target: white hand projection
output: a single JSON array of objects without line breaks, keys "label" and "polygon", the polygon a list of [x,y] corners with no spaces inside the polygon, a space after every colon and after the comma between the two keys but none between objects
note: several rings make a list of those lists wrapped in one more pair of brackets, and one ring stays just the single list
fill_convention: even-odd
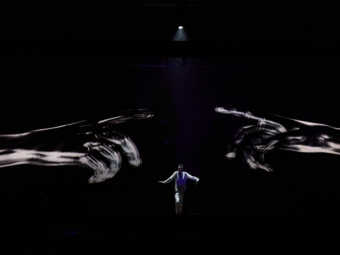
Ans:
[{"label": "white hand projection", "polygon": [[226,156],[229,160],[236,157],[239,151],[242,151],[245,159],[249,166],[253,169],[262,169],[269,172],[273,171],[272,167],[266,163],[264,158],[265,154],[275,149],[287,150],[305,153],[327,153],[340,155],[340,144],[339,133],[340,128],[333,127],[325,124],[315,123],[293,119],[275,115],[283,120],[288,120],[293,124],[288,128],[279,123],[259,117],[255,116],[249,112],[244,112],[233,109],[220,107],[216,107],[214,111],[224,114],[228,114],[239,117],[243,117],[255,122],[253,124],[241,127],[234,136],[232,142],[229,146],[228,152]]},{"label": "white hand projection", "polygon": [[25,133],[17,134],[0,135],[0,167],[7,167],[22,164],[30,164],[47,166],[77,165],[89,168],[93,171],[93,175],[89,178],[89,183],[96,183],[101,182],[113,177],[120,170],[122,159],[121,153],[126,156],[130,165],[136,167],[142,163],[137,147],[129,137],[115,130],[115,126],[120,123],[136,120],[149,118],[153,116],[151,112],[144,110],[132,110],[123,112],[116,116],[103,119],[86,120],[70,124],[54,127],[30,131]]}]

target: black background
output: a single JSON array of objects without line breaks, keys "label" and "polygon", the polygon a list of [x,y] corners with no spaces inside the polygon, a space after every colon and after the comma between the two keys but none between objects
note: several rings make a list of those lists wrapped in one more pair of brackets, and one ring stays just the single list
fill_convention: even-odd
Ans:
[{"label": "black background", "polygon": [[[231,106],[261,114],[274,113],[292,118],[338,126],[336,85],[339,79],[337,68],[306,67],[302,68],[289,67],[279,68],[231,67],[227,68],[171,67],[68,66],[59,64],[43,64],[43,60],[49,60],[54,57],[33,58],[21,56],[16,64],[8,64],[2,77],[5,90],[2,96],[2,134],[17,133],[79,121],[130,109],[150,109],[156,114],[153,118],[135,123],[118,124],[117,130],[125,133],[135,142],[140,151],[143,163],[140,168],[132,168],[124,161],[121,171],[116,177],[101,184],[91,185],[86,183],[92,172],[76,167],[48,167],[21,165],[2,169],[2,184],[4,200],[15,201],[16,206],[33,202],[38,207],[54,211],[93,210],[109,210],[113,213],[152,214],[173,214],[172,185],[163,186],[157,184],[157,180],[164,180],[175,170],[178,163],[183,163],[188,172],[201,178],[200,185],[189,187],[186,208],[188,214],[240,214],[264,213],[274,214],[299,213],[308,214],[330,210],[335,199],[339,176],[336,166],[339,161],[337,155],[323,154],[310,154],[276,151],[267,157],[275,172],[250,171],[241,158],[229,161],[224,158],[227,146],[236,130],[247,123],[244,119],[215,113],[214,106]],[[252,206],[253,196],[263,200],[263,206]]]},{"label": "black background", "polygon": [[[190,42],[169,42],[179,21],[175,18],[165,21],[163,13],[150,11],[149,15],[135,7],[112,5],[110,9],[98,6],[92,10],[87,4],[80,10],[76,5],[66,6],[35,5],[17,6],[4,4],[8,11],[5,33],[9,42],[22,45],[8,48],[21,55],[2,56],[1,85],[1,134],[17,133],[64,124],[130,109],[147,108],[155,113],[154,118],[136,123],[116,126],[134,141],[140,152],[144,164],[134,169],[124,161],[120,172],[112,179],[93,185],[86,183],[92,171],[77,167],[45,167],[26,165],[1,168],[1,195],[3,212],[11,219],[21,219],[25,223],[32,219],[49,231],[68,233],[111,231],[118,220],[154,225],[151,230],[157,232],[165,222],[174,222],[173,184],[161,185],[156,181],[167,179],[179,163],[183,163],[186,171],[200,178],[198,186],[189,181],[183,217],[191,218],[193,223],[182,233],[199,233],[196,222],[229,222],[232,215],[261,215],[296,216],[337,215],[339,210],[336,204],[339,192],[339,156],[327,154],[310,154],[276,151],[267,157],[274,169],[273,173],[250,170],[241,157],[229,162],[223,157],[235,131],[246,123],[244,119],[215,113],[213,106],[229,106],[262,114],[270,112],[296,119],[327,124],[339,127],[338,102],[339,66],[336,53],[338,34],[335,29],[335,16],[331,7],[323,9],[319,6],[277,7],[241,9],[235,4],[232,17],[239,17],[230,23],[231,16],[196,13],[210,19],[195,20],[194,10],[187,22],[187,34],[192,33]],[[152,66],[147,58],[179,59],[186,57],[188,62],[213,60],[229,64]],[[170,233],[178,233],[178,225],[169,223]],[[42,55],[24,55],[41,49],[46,50]],[[125,65],[124,58],[138,60],[133,64]],[[259,24],[256,29],[249,29],[255,20]],[[109,16],[113,9],[122,16]],[[111,63],[101,62],[101,58],[110,58]],[[131,225],[130,231],[143,231]],[[199,30],[195,25],[202,25]]]}]

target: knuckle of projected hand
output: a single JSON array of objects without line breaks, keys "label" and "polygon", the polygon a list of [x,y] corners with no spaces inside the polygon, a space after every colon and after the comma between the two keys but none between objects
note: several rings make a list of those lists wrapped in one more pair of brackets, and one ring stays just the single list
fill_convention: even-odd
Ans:
[{"label": "knuckle of projected hand", "polygon": [[92,144],[95,146],[85,146],[88,147],[88,152],[84,155],[90,160],[88,161],[93,161],[89,159],[91,158],[95,159],[93,163],[96,165],[95,168],[110,168],[111,163],[114,161],[119,163],[121,160],[119,155],[120,155],[119,149],[114,145],[113,144],[103,143],[96,143],[96,145],[94,145],[95,143]]},{"label": "knuckle of projected hand", "polygon": [[133,143],[130,138],[118,132],[109,130],[106,130],[102,132],[96,132],[93,137],[92,141],[84,143],[83,146],[87,148],[87,152],[83,155],[86,157],[91,157],[97,160],[91,163],[97,166],[90,167],[96,171],[103,167],[107,169],[116,168],[122,163],[122,155],[126,155],[131,165],[131,158],[134,158],[137,148],[130,148]]}]

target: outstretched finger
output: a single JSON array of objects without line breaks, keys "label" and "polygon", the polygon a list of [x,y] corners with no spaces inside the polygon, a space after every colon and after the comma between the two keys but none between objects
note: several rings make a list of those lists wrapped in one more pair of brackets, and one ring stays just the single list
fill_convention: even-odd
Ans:
[{"label": "outstretched finger", "polygon": [[274,121],[265,119],[266,118],[256,116],[251,113],[252,112],[246,111],[239,111],[234,108],[215,107],[215,112],[221,113],[224,114],[228,114],[240,117],[245,117],[243,118],[254,120],[258,122],[257,126],[262,128],[273,134],[282,133],[287,131],[285,127],[279,123],[278,123]]},{"label": "outstretched finger", "polygon": [[139,109],[135,110],[129,110],[120,112],[113,115],[103,116],[96,118],[85,120],[73,124],[77,124],[80,128],[78,132],[79,135],[91,135],[97,132],[102,132],[108,129],[111,125],[115,125],[121,123],[128,122],[126,121],[145,119],[150,118],[154,116],[154,114],[148,110],[144,109]]},{"label": "outstretched finger", "polygon": [[240,117],[243,117],[247,119],[250,119],[258,121],[262,119],[262,118],[256,116],[251,113],[252,112],[246,111],[240,111],[234,108],[216,107],[214,108],[215,112],[216,112],[224,114],[228,114]]},{"label": "outstretched finger", "polygon": [[132,120],[145,119],[153,117],[154,115],[153,113],[147,110],[143,109],[139,109],[137,110],[131,110],[120,112],[117,116],[113,117],[103,118],[100,120],[98,120],[97,124],[104,126],[110,125],[114,125],[119,123],[123,123]]}]

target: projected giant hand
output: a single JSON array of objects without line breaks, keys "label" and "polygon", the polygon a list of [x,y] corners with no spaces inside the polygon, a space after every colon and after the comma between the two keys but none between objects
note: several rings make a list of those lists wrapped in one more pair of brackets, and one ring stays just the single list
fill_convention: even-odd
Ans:
[{"label": "projected giant hand", "polygon": [[123,112],[117,116],[101,119],[86,120],[75,123],[17,134],[0,135],[0,167],[5,167],[22,164],[28,164],[48,166],[76,165],[89,168],[93,171],[93,175],[89,179],[89,183],[96,183],[101,182],[113,177],[120,170],[122,161],[122,153],[126,157],[130,165],[134,167],[139,166],[142,162],[137,148],[131,139],[126,135],[116,130],[117,124],[123,123],[129,121],[149,118],[153,116],[151,112],[144,110],[136,110]]},{"label": "projected giant hand", "polygon": [[305,153],[327,153],[340,155],[340,139],[336,138],[340,136],[340,129],[325,124],[315,123],[288,118],[272,114],[287,123],[284,126],[277,122],[259,117],[255,116],[249,112],[238,111],[235,109],[230,109],[216,106],[215,111],[219,113],[242,117],[254,122],[254,124],[241,127],[234,136],[226,155],[227,159],[232,159],[236,157],[239,151],[243,152],[244,157],[249,166],[253,169],[262,169],[269,172],[273,171],[272,167],[265,162],[265,154],[275,149],[287,150]]}]

